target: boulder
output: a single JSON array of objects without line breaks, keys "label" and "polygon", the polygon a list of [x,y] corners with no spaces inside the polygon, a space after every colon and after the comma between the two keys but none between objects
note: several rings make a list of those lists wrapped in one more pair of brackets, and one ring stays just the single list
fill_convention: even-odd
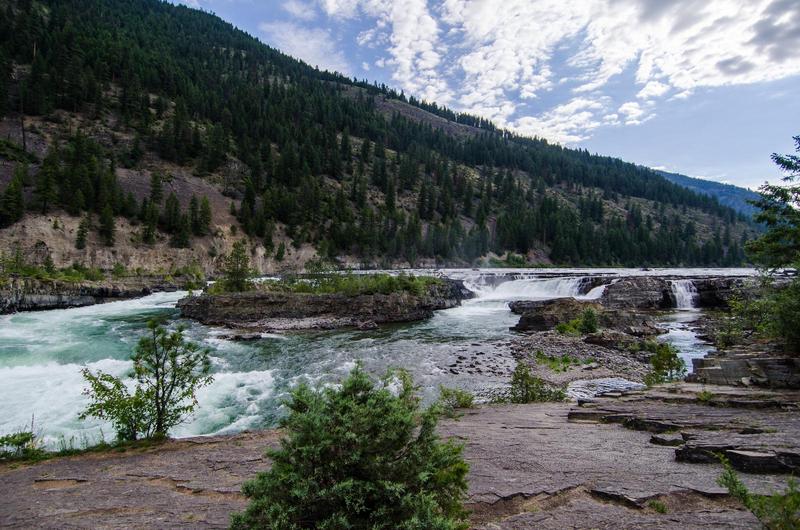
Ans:
[{"label": "boulder", "polygon": [[551,300],[535,301],[526,301],[512,302],[508,305],[515,314],[522,314],[518,324],[510,329],[517,331],[548,331],[560,323],[566,322],[578,318],[587,309],[592,309],[599,314],[603,310],[602,306],[594,302],[580,301],[573,298],[560,298]]},{"label": "boulder", "polygon": [[668,281],[662,278],[643,276],[620,279],[607,286],[600,300],[603,306],[612,309],[662,309],[675,306],[672,300],[671,287]]}]

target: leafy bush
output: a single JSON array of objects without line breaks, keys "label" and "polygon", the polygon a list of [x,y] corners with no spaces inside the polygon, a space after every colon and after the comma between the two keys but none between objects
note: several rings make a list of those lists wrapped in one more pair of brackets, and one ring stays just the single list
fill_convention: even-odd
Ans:
[{"label": "leafy bush", "polygon": [[24,430],[16,432],[8,435],[0,436],[0,461],[5,460],[24,460],[37,459],[45,453],[35,434],[31,431]]},{"label": "leafy bush", "polygon": [[512,375],[510,388],[506,392],[496,395],[492,400],[493,403],[509,403],[522,404],[538,402],[562,401],[566,399],[566,392],[561,388],[553,387],[540,378],[533,376],[527,363],[523,361],[518,361]]},{"label": "leafy bush", "polygon": [[439,404],[441,405],[442,413],[448,417],[456,417],[456,409],[468,409],[474,407],[474,395],[468,391],[456,388],[451,388],[439,386],[440,393]]},{"label": "leafy bush", "polygon": [[709,403],[713,400],[714,396],[713,392],[708,391],[704,390],[699,392],[698,392],[696,397],[697,397],[698,402],[703,403]]},{"label": "leafy bush", "polygon": [[650,357],[651,372],[646,375],[644,381],[647,386],[680,380],[686,375],[686,365],[683,359],[679,357],[677,348],[667,343],[660,343],[653,341],[647,341],[644,348],[654,354]]},{"label": "leafy bush", "polygon": [[582,316],[565,323],[560,323],[556,326],[556,330],[559,334],[572,335],[577,335],[594,333],[598,331],[597,313],[591,308],[586,308],[581,315]]},{"label": "leafy bush", "polygon": [[[462,501],[467,488],[466,476],[468,468],[462,457],[462,448],[450,441],[442,442],[435,431],[439,411],[436,405],[421,412],[410,376],[404,372],[388,373],[379,384],[374,383],[360,367],[356,367],[340,386],[314,390],[302,383],[294,390],[288,403],[289,415],[281,421],[286,434],[279,450],[267,450],[273,466],[244,485],[243,492],[252,500],[246,511],[232,516],[233,529],[280,528],[463,529],[467,527]],[[400,388],[395,392],[391,391],[399,380]]]},{"label": "leafy bush", "polygon": [[584,334],[588,334],[597,332],[598,328],[597,317],[596,313],[592,308],[588,308],[584,310],[581,318],[579,327],[579,331]]},{"label": "leafy bush", "polygon": [[738,500],[757,517],[764,527],[770,530],[794,530],[800,527],[800,492],[797,482],[794,478],[789,479],[787,489],[782,493],[776,493],[772,495],[756,495],[751,493],[735,472],[726,458],[722,457],[720,459],[724,467],[723,473],[717,481],[720,486],[727,488],[730,495]]},{"label": "leafy bush", "polygon": [[83,376],[90,385],[84,392],[92,402],[81,415],[82,419],[90,416],[111,421],[120,441],[133,441],[142,437],[146,438],[166,436],[171,428],[180,423],[193,411],[197,403],[196,391],[212,381],[208,351],[199,349],[195,344],[184,340],[182,327],[171,333],[151,320],[148,325],[149,334],[140,340],[132,357],[134,367],[133,374],[136,380],[136,386],[132,393],[123,381],[111,375],[100,372],[94,374],[87,369],[83,369]]}]

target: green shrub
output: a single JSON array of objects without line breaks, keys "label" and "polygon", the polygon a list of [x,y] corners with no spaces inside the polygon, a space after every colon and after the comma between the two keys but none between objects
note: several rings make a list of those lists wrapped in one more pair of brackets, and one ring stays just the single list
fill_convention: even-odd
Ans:
[{"label": "green shrub", "polygon": [[142,437],[146,438],[167,436],[170,429],[182,422],[185,417],[192,413],[197,403],[196,396],[197,389],[211,383],[209,352],[198,348],[195,344],[184,340],[182,327],[171,333],[154,321],[149,321],[148,334],[141,338],[132,357],[136,387],[132,393],[121,379],[102,372],[94,374],[87,369],[83,369],[83,375],[90,387],[83,392],[90,398],[90,406],[79,416],[83,419],[90,416],[111,421],[120,441],[134,441]]},{"label": "green shrub", "polygon": [[701,403],[710,403],[714,397],[713,393],[709,391],[704,390],[697,393],[697,400]]},{"label": "green shrub", "polygon": [[[387,374],[380,384],[375,384],[359,366],[339,386],[313,390],[303,383],[294,389],[287,404],[290,414],[280,422],[285,433],[280,449],[267,451],[272,467],[244,485],[243,491],[251,500],[247,510],[232,517],[232,529],[278,528],[463,529],[467,527],[462,501],[467,489],[466,475],[469,468],[462,457],[462,448],[451,441],[441,442],[435,431],[439,411],[437,405],[421,412],[410,376],[402,371]],[[390,389],[399,378],[401,388],[395,392]]]},{"label": "green shrub", "polygon": [[667,509],[666,505],[662,502],[657,500],[651,500],[647,502],[648,507],[649,507],[658,513],[663,514],[667,514]]},{"label": "green shrub", "polygon": [[597,317],[596,313],[592,308],[588,308],[584,310],[582,315],[579,327],[579,331],[584,334],[589,334],[597,332],[598,328]]},{"label": "green shrub", "polygon": [[581,315],[581,317],[569,321],[569,322],[557,324],[556,330],[559,334],[570,335],[577,335],[593,333],[597,332],[598,328],[597,315],[595,311],[591,308],[586,308]]},{"label": "green shrub", "polygon": [[677,349],[673,346],[667,343],[658,343],[653,341],[644,342],[646,350],[654,353],[650,358],[651,370],[645,377],[644,383],[648,386],[675,381],[682,379],[686,373],[686,365],[682,358],[679,357]]},{"label": "green shrub", "polygon": [[5,460],[26,460],[37,459],[45,454],[38,439],[32,431],[19,431],[8,435],[0,436],[0,461]]},{"label": "green shrub", "polygon": [[442,413],[448,417],[456,417],[456,409],[469,409],[474,407],[474,395],[468,391],[456,388],[451,388],[439,386],[440,393],[439,404],[441,405]]},{"label": "green shrub", "polygon": [[124,265],[116,262],[112,269],[111,273],[113,277],[118,279],[127,276],[128,272]]},{"label": "green shrub", "polygon": [[510,387],[508,390],[497,395],[492,399],[492,403],[509,403],[522,404],[538,402],[562,401],[566,399],[566,392],[561,388],[553,387],[540,378],[532,375],[528,364],[524,361],[518,361],[512,375]]},{"label": "green shrub", "polygon": [[557,333],[565,335],[580,335],[581,319],[575,319],[565,323],[561,323],[557,324],[556,329]]},{"label": "green shrub", "polygon": [[772,495],[756,495],[751,493],[735,472],[726,458],[719,457],[725,469],[717,481],[720,486],[727,488],[730,495],[738,500],[757,517],[764,527],[770,530],[795,530],[800,527],[800,492],[797,482],[794,478],[789,479],[787,489],[782,493],[776,493]]}]

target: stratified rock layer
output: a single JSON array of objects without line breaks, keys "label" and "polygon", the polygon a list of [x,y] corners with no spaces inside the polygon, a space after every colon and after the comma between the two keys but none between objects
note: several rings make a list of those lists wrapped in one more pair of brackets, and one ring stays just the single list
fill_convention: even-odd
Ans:
[{"label": "stratified rock layer", "polygon": [[0,314],[19,312],[70,308],[86,306],[106,302],[139,297],[162,291],[175,291],[183,288],[186,282],[182,280],[176,280],[157,277],[136,277],[113,280],[74,282],[11,277],[5,284],[0,285]]}]

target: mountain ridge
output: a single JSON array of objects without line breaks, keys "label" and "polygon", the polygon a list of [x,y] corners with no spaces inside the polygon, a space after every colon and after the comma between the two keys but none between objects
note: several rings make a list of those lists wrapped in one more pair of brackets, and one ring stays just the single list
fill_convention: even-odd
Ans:
[{"label": "mountain ridge", "polygon": [[[22,1],[3,0],[2,83],[5,117],[0,125],[9,145],[0,168],[0,190],[10,197],[0,216],[6,236],[22,218],[57,210],[73,217],[87,214],[94,226],[117,216],[126,218],[124,239],[101,242],[129,245],[127,256],[158,247],[159,252],[185,254],[196,246],[209,255],[193,254],[208,269],[242,232],[250,239],[256,264],[262,270],[301,265],[312,257],[364,264],[473,264],[514,252],[530,262],[574,264],[736,264],[742,261],[742,243],[753,230],[734,210],[616,158],[598,156],[497,129],[491,122],[407,97],[391,89],[316,70],[264,44],[214,15],[154,0]],[[188,197],[143,191],[141,182],[152,179],[168,181],[175,171],[214,185],[231,203],[230,214],[217,211],[222,199],[214,199],[213,228],[199,230]],[[42,238],[60,237],[59,265],[88,255],[68,251],[68,238],[53,233]],[[25,173],[16,153],[27,144],[38,158]],[[99,248],[95,237],[90,246],[108,266],[115,247]],[[137,189],[121,178],[123,171],[136,173]],[[18,230],[5,241],[25,240]]]}]

